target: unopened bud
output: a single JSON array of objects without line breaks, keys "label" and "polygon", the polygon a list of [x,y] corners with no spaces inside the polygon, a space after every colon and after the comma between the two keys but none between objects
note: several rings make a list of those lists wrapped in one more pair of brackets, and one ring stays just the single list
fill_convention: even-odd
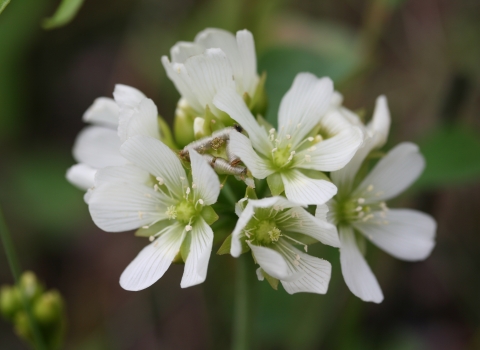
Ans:
[{"label": "unopened bud", "polygon": [[62,298],[58,291],[52,290],[43,294],[35,303],[33,307],[33,312],[34,316],[40,324],[45,325],[55,324],[62,321],[64,307]]},{"label": "unopened bud", "polygon": [[195,140],[194,134],[193,123],[195,117],[194,112],[185,100],[181,99],[177,104],[177,108],[175,112],[174,125],[174,133],[177,145],[182,148]]},{"label": "unopened bud", "polygon": [[17,287],[13,286],[14,287],[6,286],[2,286],[0,290],[0,311],[3,316],[8,320],[12,321],[16,312],[18,312],[22,307],[19,291]]},{"label": "unopened bud", "polygon": [[19,285],[20,291],[22,291],[28,300],[32,300],[36,298],[41,295],[44,289],[33,272],[27,271],[22,274],[20,278]]}]

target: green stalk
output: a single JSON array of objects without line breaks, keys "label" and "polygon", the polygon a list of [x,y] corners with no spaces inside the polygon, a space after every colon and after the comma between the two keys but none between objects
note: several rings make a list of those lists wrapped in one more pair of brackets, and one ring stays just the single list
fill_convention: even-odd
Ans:
[{"label": "green stalk", "polygon": [[248,288],[247,277],[246,258],[241,256],[242,257],[237,258],[237,267],[235,283],[234,308],[233,333],[232,350],[244,350],[249,349],[248,324]]},{"label": "green stalk", "polygon": [[[2,211],[0,206],[0,236],[8,262],[12,274],[15,282],[18,286],[20,278],[20,267],[11,236],[5,221]],[[32,331],[35,345],[38,350],[47,350],[39,328],[33,316],[30,304],[22,288],[19,288],[21,296],[21,301],[26,312],[30,328]]]}]

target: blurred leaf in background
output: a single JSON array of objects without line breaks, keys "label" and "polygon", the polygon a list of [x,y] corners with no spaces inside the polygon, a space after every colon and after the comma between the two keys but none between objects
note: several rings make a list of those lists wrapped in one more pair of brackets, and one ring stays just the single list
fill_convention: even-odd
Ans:
[{"label": "blurred leaf in background", "polygon": [[0,15],[6,7],[10,2],[10,0],[1,0],[0,3]]},{"label": "blurred leaf in background", "polygon": [[358,46],[358,38],[355,32],[347,27],[337,23],[325,21],[309,21],[303,17],[288,15],[278,17],[277,27],[272,28],[273,42],[272,47],[265,52],[259,59],[259,72],[265,71],[267,75],[266,88],[269,99],[269,108],[266,119],[276,127],[278,110],[281,99],[291,85],[296,74],[300,72],[310,72],[320,77],[329,76],[337,83],[346,78],[356,70],[362,62],[362,56]]},{"label": "blurred leaf in background", "polygon": [[84,1],[85,0],[62,0],[62,1],[53,16],[48,18],[44,19],[42,25],[44,29],[52,29],[60,27],[65,25],[69,23],[73,19],[80,9]]},{"label": "blurred leaf in background", "polygon": [[432,131],[422,139],[419,143],[420,148],[426,159],[427,166],[425,170],[416,184],[416,187],[429,188],[427,189],[452,186],[480,179],[480,135],[476,130],[463,125],[455,125],[453,126],[444,126]]}]

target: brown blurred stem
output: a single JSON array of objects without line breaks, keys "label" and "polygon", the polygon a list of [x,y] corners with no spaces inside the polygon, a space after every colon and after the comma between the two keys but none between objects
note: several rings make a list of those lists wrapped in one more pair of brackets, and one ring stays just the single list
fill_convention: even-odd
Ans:
[{"label": "brown blurred stem", "polygon": [[[8,262],[9,266],[15,282],[18,286],[19,283],[21,270],[18,259],[16,254],[11,236],[4,218],[3,213],[0,206],[0,236],[2,243]],[[45,350],[47,349],[44,342],[39,328],[33,316],[30,303],[27,298],[23,289],[20,288],[21,300],[27,315],[30,328],[32,331],[35,347],[40,350]]]}]

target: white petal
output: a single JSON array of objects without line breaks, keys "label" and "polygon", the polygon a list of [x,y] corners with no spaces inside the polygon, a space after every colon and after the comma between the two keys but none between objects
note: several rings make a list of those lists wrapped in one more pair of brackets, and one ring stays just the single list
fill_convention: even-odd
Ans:
[{"label": "white petal", "polygon": [[134,291],[138,291],[146,288],[150,286],[163,276],[178,252],[185,236],[185,232],[182,226],[177,223],[171,226],[170,230],[164,233],[157,239],[142,250],[123,272],[120,278],[120,284],[125,290]]},{"label": "white petal", "polygon": [[301,233],[311,237],[327,245],[339,248],[340,244],[336,227],[325,220],[320,219],[312,215],[302,208],[294,208],[284,214],[293,216],[292,217],[278,224],[278,228],[282,231],[295,232]]},{"label": "white petal", "polygon": [[288,279],[292,275],[287,264],[284,257],[278,252],[270,248],[259,246],[252,244],[247,241],[247,243],[251,249],[253,254],[256,261],[265,272],[271,276],[280,280],[284,279]]},{"label": "white petal", "polygon": [[130,107],[134,107],[138,105],[142,100],[146,98],[144,94],[137,89],[126,85],[118,84],[115,87],[113,94],[115,99],[115,101],[120,108]]},{"label": "white petal", "polygon": [[192,168],[192,173],[193,183],[197,186],[192,190],[194,191],[196,200],[201,199],[203,200],[205,205],[211,205],[215,203],[220,192],[220,183],[217,175],[205,159],[194,150],[189,151]]},{"label": "white petal", "polygon": [[401,143],[392,150],[382,159],[377,164],[357,188],[354,192],[353,196],[360,196],[366,199],[366,203],[377,202],[387,200],[396,196],[402,192],[407,188],[416,180],[423,170],[425,165],[425,161],[423,156],[419,152],[418,146],[412,143]]},{"label": "white petal", "polygon": [[304,139],[305,135],[311,132],[312,128],[317,124],[328,109],[333,91],[333,83],[330,78],[318,78],[314,75],[309,73],[298,73],[292,85],[292,86],[282,99],[279,110],[278,123],[279,121],[279,131],[282,136],[289,134],[292,136],[292,142],[293,148]]},{"label": "white petal", "polygon": [[358,248],[352,227],[339,226],[341,244],[340,253],[341,268],[344,279],[351,292],[364,301],[371,301],[377,303],[383,302],[383,294],[377,280],[371,270]]},{"label": "white petal", "polygon": [[256,269],[256,274],[259,281],[263,281],[264,280],[264,276],[262,272],[262,268],[260,267]]},{"label": "white petal", "polygon": [[387,140],[391,122],[391,118],[386,97],[382,95],[377,98],[374,113],[372,119],[368,125],[367,128],[370,133],[375,140],[374,148],[380,148],[385,144]]},{"label": "white petal", "polygon": [[94,103],[87,110],[82,117],[85,122],[106,126],[113,129],[116,129],[118,125],[118,120],[119,108],[115,101],[110,98],[101,97],[96,99],[95,99]]},{"label": "white petal", "polygon": [[327,292],[331,274],[331,265],[328,261],[311,256],[302,252],[281,238],[275,245],[275,247],[287,261],[291,274],[295,276],[290,278],[289,280],[281,280],[282,285],[289,294],[304,292],[323,294]]},{"label": "white petal", "polygon": [[375,144],[374,140],[368,136],[364,139],[363,143],[352,158],[342,169],[330,173],[330,177],[333,183],[339,188],[339,192],[343,194],[351,193],[354,180],[357,173],[360,167],[365,159],[372,150]]},{"label": "white petal", "polygon": [[97,170],[85,164],[80,163],[73,166],[68,169],[66,175],[67,180],[74,185],[79,188],[83,190],[87,190],[92,187],[93,187],[94,183],[95,174]]},{"label": "white petal", "polygon": [[240,257],[242,250],[242,246],[241,241],[244,236],[243,230],[248,223],[251,219],[254,213],[254,207],[249,202],[241,214],[232,233],[231,244],[231,248],[230,252],[233,257]]},{"label": "white petal", "polygon": [[[236,39],[241,62],[242,66],[242,74],[243,90],[249,93],[253,97],[258,81],[256,56],[255,49],[254,39],[252,33],[247,30],[241,30],[236,33]],[[240,77],[236,77],[236,81],[237,79]]]},{"label": "white petal", "polygon": [[214,114],[216,114],[216,108],[212,103],[213,99],[217,92],[224,88],[235,88],[235,84],[233,77],[232,69],[224,52],[219,49],[213,48],[206,50],[204,54],[191,57],[185,62],[183,71],[181,65],[175,64],[174,69],[178,66],[181,77],[187,82],[190,89],[194,92],[199,104],[203,109],[208,105]]},{"label": "white petal", "polygon": [[134,107],[122,108],[120,112],[118,131],[119,138],[123,141],[127,140],[127,138],[137,135],[145,135],[160,139],[158,120],[158,113],[157,108],[153,101],[150,99],[145,98]]},{"label": "white petal", "polygon": [[376,245],[398,259],[412,261],[423,260],[429,256],[435,244],[436,221],[430,216],[418,211],[407,209],[390,209],[382,217],[382,212],[373,212],[374,218],[366,222],[362,222],[354,223],[354,226],[360,231]]},{"label": "white petal", "polygon": [[155,191],[150,187],[145,185],[127,182],[123,183],[117,182],[118,183],[106,184],[94,189],[88,201],[89,206],[89,210],[93,220],[97,226],[106,231],[113,232],[127,231],[151,224],[161,219],[167,218],[166,211],[169,203],[162,202],[162,195]]},{"label": "white petal", "polygon": [[157,139],[147,136],[136,135],[130,138],[122,144],[121,151],[124,157],[156,177],[159,177],[163,180],[169,191],[175,194],[177,198],[183,198],[183,187],[186,176],[185,171],[182,166],[180,161],[175,153],[167,146]]},{"label": "white petal", "polygon": [[297,170],[292,170],[287,172],[282,173],[282,179],[284,184],[286,197],[290,200],[297,203],[305,205],[323,204],[335,195],[337,191],[336,185],[326,180],[313,179],[308,177]]},{"label": "white petal", "polygon": [[190,231],[191,239],[190,250],[185,264],[185,268],[181,283],[181,287],[184,288],[199,284],[205,281],[207,273],[208,264],[211,253],[213,241],[213,232],[209,225],[205,222],[203,218],[199,217],[193,225],[192,231]]},{"label": "white petal", "polygon": [[316,217],[322,220],[327,221],[327,217],[329,210],[329,206],[326,204],[321,204],[323,205],[318,205],[315,212],[315,217]]},{"label": "white petal", "polygon": [[170,51],[172,62],[179,63],[183,63],[190,57],[203,53],[205,48],[200,45],[190,42],[178,42],[172,47]]},{"label": "white petal", "polygon": [[202,105],[199,101],[196,93],[193,89],[190,82],[191,79],[189,77],[184,64],[180,64],[173,62],[171,64],[167,56],[162,56],[161,60],[164,67],[167,75],[174,84],[176,88],[180,94],[188,103],[194,110],[201,114],[205,110],[205,105]]},{"label": "white petal", "polygon": [[234,151],[235,155],[240,158],[250,171],[255,178],[261,179],[265,178],[274,172],[272,169],[270,169],[266,160],[258,155],[252,147],[250,139],[238,132],[230,132],[230,145]]},{"label": "white petal", "polygon": [[242,79],[243,75],[242,55],[239,51],[237,40],[233,34],[225,30],[220,29],[208,28],[197,34],[194,41],[207,49],[216,48],[221,49],[225,54],[232,69],[232,72],[235,77],[235,80]]},{"label": "white petal", "polygon": [[[365,129],[365,138],[363,143],[349,163],[343,168],[330,174],[331,178],[334,183],[339,187],[342,192],[347,193],[351,192],[354,179],[360,167],[365,159],[371,151],[382,146],[387,140],[391,120],[386,99],[383,95],[377,98],[374,114],[372,120]],[[353,113],[345,109],[342,109],[344,116],[346,112]]]},{"label": "white petal", "polygon": [[126,163],[125,159],[120,153],[121,142],[115,130],[109,128],[97,126],[90,126],[83,129],[78,135],[73,148],[73,157],[80,163],[84,163],[94,168],[102,168],[108,166],[122,165]]},{"label": "white petal", "polygon": [[[298,159],[294,165],[301,168],[323,171],[334,171],[343,168],[352,158],[362,143],[363,139],[363,133],[359,128],[353,127],[349,127],[340,132],[336,135],[315,145],[315,149],[311,150],[307,149],[297,154],[295,159]],[[310,157],[308,162],[304,161],[306,154]]]},{"label": "white petal", "polygon": [[230,117],[240,124],[247,132],[250,139],[255,149],[262,154],[269,157],[272,149],[267,132],[257,122],[254,117],[250,112],[243,99],[238,95],[234,89],[222,89],[215,97],[213,102],[216,107],[230,115]]},{"label": "white petal", "polygon": [[119,184],[129,183],[138,184],[148,184],[150,179],[150,174],[146,171],[132,164],[128,164],[123,166],[118,166],[106,167],[98,171],[97,172],[95,178],[95,187],[97,188],[104,185],[108,185],[116,183]]}]

